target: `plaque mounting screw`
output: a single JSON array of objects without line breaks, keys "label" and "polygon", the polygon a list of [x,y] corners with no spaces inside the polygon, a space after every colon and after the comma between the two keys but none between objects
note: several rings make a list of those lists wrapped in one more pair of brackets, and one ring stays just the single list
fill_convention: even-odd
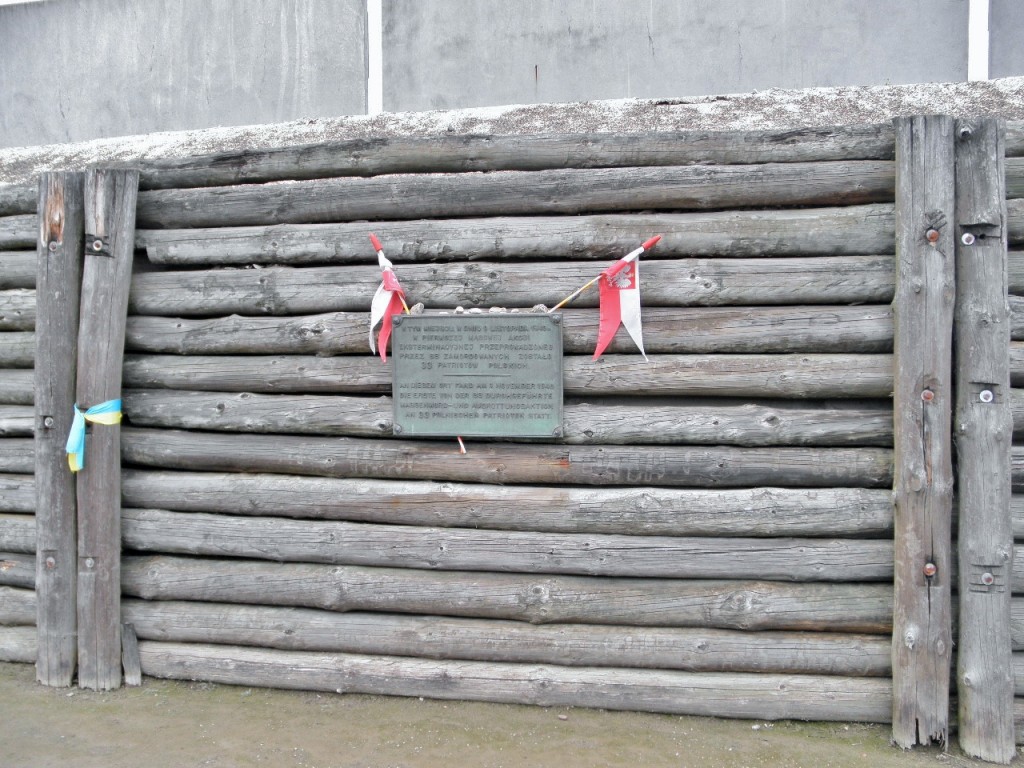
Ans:
[{"label": "plaque mounting screw", "polygon": [[549,316],[554,324],[560,324],[561,320],[561,315],[559,314],[554,314]]},{"label": "plaque mounting screw", "polygon": [[396,434],[400,434],[404,431],[403,430],[402,426],[399,424],[394,424],[393,427],[393,433]]},{"label": "plaque mounting screw", "polygon": [[993,392],[987,389],[983,390],[979,393],[979,400],[983,403],[991,403],[994,398]]},{"label": "plaque mounting screw", "polygon": [[400,315],[395,315],[392,320],[392,324],[396,326],[401,324],[402,320],[402,316]]}]

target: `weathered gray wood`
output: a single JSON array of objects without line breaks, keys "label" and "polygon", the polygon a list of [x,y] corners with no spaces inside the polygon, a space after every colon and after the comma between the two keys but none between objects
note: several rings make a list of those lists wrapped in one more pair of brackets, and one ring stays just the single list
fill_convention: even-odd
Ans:
[{"label": "weathered gray wood", "polygon": [[4,586],[0,586],[0,626],[36,626],[36,595],[35,590]]},{"label": "weathered gray wood", "polygon": [[11,331],[30,331],[35,329],[36,321],[36,291],[31,289],[10,289],[8,290],[0,290],[0,332]]},{"label": "weathered gray wood", "polygon": [[22,663],[33,663],[37,657],[36,627],[0,627],[0,661]]},{"label": "weathered gray wood", "polygon": [[190,600],[315,608],[337,611],[363,611],[514,620],[537,624],[566,623],[733,629],[887,633],[892,627],[892,586],[877,584],[800,583],[693,580],[621,579],[575,576],[535,576],[524,574],[467,573],[161,556],[145,557],[126,556],[122,583],[124,595],[157,600]]},{"label": "weathered gray wood", "polygon": [[0,403],[14,405],[31,405],[34,401],[33,385],[34,381],[34,371],[30,369],[0,369]]},{"label": "weathered gray wood", "polygon": [[7,551],[26,554],[36,553],[36,521],[34,515],[20,514],[5,514],[0,514],[0,551]]},{"label": "weathered gray wood", "polygon": [[1024,198],[1007,200],[1007,222],[1008,244],[1019,245],[1024,244]]},{"label": "weathered gray wood", "polygon": [[1015,539],[1024,539],[1024,495],[1012,494],[1010,501],[1010,506],[1013,535]]},{"label": "weathered gray wood", "polygon": [[146,160],[132,164],[141,168],[140,184],[143,189],[180,188],[286,180],[406,173],[427,173],[514,170],[531,171],[562,168],[794,162],[867,159],[892,160],[894,139],[891,124],[805,128],[781,131],[670,131],[635,134],[447,135],[424,137],[387,137],[346,140],[268,149],[228,151],[199,156]]},{"label": "weathered gray wood", "polygon": [[999,158],[1004,158],[1003,163],[1005,167],[1003,177],[1005,180],[1005,197],[1010,198],[1024,198],[1024,157],[1011,157],[1001,154]]},{"label": "weathered gray wood", "polygon": [[[806,398],[890,398],[892,390],[892,356],[887,354],[843,355],[816,354],[772,355],[652,355],[642,367],[637,367],[635,355],[604,355],[596,362],[588,354],[563,358],[563,387],[566,395],[594,396],[630,393],[640,395]],[[317,357],[295,355],[273,356],[232,356],[126,355],[122,382],[128,387],[263,393],[390,393],[392,385],[390,369],[371,356]],[[1022,384],[1024,380],[1024,357],[1022,353]]]},{"label": "weathered gray wood", "polygon": [[0,440],[0,473],[27,474],[33,473],[35,464],[34,453],[34,440],[30,438],[6,438]]},{"label": "weathered gray wood", "polygon": [[0,184],[0,216],[7,216],[17,214],[28,214],[36,212],[37,198],[38,191],[36,185],[31,183],[24,184]]},{"label": "weathered gray wood", "polygon": [[[894,390],[895,462],[895,591],[893,646],[893,739],[900,747],[947,742],[951,653],[951,565],[950,538],[953,486],[950,433],[953,390],[951,378],[954,283],[954,120],[944,116],[896,119],[897,172],[896,219],[897,284],[895,306],[895,386]],[[924,567],[930,562],[938,568],[935,575],[927,578]]]},{"label": "weathered gray wood", "polygon": [[957,121],[956,198],[957,247],[956,354],[957,397],[955,418],[957,455],[959,586],[959,636],[957,660],[958,740],[966,754],[992,762],[1009,763],[1016,753],[1011,708],[1014,693],[1010,653],[1010,576],[1014,549],[1009,505],[1011,492],[1010,449],[1013,431],[1009,392],[1007,278],[1007,249],[1005,233],[1005,175],[1002,128],[996,120]]},{"label": "weathered gray wood", "polygon": [[404,220],[453,217],[599,213],[651,210],[698,210],[790,206],[851,205],[893,201],[894,166],[891,161],[830,162],[751,165],[707,165],[640,168],[561,169],[537,171],[501,171],[479,174],[412,174],[290,182],[141,192],[138,203],[138,222],[144,228],[210,227],[368,220]]},{"label": "weathered gray wood", "polygon": [[[125,320],[132,266],[138,175],[135,171],[88,171],[85,180],[85,224],[87,257],[83,269],[78,351],[77,404],[83,409],[120,397]],[[120,427],[116,424],[95,426],[90,435],[82,471],[77,475],[79,576],[78,581],[79,649],[79,686],[101,690],[120,687],[122,678],[120,597]]]},{"label": "weathered gray wood", "polygon": [[649,627],[640,632],[634,627],[587,625],[533,625],[520,622],[352,612],[345,613],[308,609],[174,601],[124,600],[123,615],[132,622],[140,639],[147,640],[253,646],[276,649],[395,655],[425,658],[657,669],[676,669],[688,671],[888,676],[890,672],[889,643],[878,635],[823,633],[746,632]]},{"label": "weathered gray wood", "polygon": [[142,682],[141,664],[139,654],[138,641],[134,626],[130,623],[122,624],[121,640],[124,675],[124,681],[127,686],[140,686]]},{"label": "weathered gray wood", "polygon": [[0,249],[12,250],[22,248],[33,248],[36,244],[38,227],[36,214],[0,216]]},{"label": "weathered gray wood", "polygon": [[610,488],[503,486],[412,481],[384,481],[243,473],[173,472],[126,470],[122,478],[122,504],[127,507],[149,507],[191,512],[214,512],[236,515],[271,516],[397,524],[466,527],[507,530],[683,536],[883,536],[892,533],[891,495],[887,490],[850,488],[809,490],[774,488],[707,490],[646,487]]},{"label": "weathered gray wood", "polygon": [[1024,157],[1024,122],[1018,121],[1007,121],[1006,126],[1006,130],[1005,149],[1007,157]]},{"label": "weathered gray wood", "polygon": [[391,657],[330,654],[152,642],[139,643],[143,671],[149,676],[349,693],[417,696],[443,699],[488,701],[549,706],[585,706],[606,709],[766,719],[829,719],[874,722],[886,719],[891,702],[891,685],[887,679],[766,675],[707,674],[666,671],[611,669],[502,664],[489,662],[416,660]]},{"label": "weathered gray wood", "polygon": [[[699,579],[767,579],[783,581],[887,581],[892,577],[892,545],[889,541],[840,539],[662,537],[597,534],[566,534],[367,524],[336,521],[308,521],[279,518],[246,517],[124,508],[122,515],[122,541],[126,549],[143,552],[240,557],[288,562],[300,562],[456,571],[512,572],[623,577]],[[4,517],[0,515],[0,547],[19,551],[3,538]]]},{"label": "weathered gray wood", "polygon": [[[892,346],[892,311],[888,305],[850,306],[763,307],[752,313],[748,308],[651,308],[643,311],[644,342],[648,354],[714,353],[861,353],[890,351]],[[295,317],[230,317],[207,319],[130,316],[127,324],[126,347],[127,351],[184,354],[369,354],[367,338],[368,313],[333,313]],[[563,325],[563,347],[566,354],[591,354],[596,344],[598,321],[596,309],[565,310]],[[608,348],[611,353],[635,352],[635,345],[623,330]]]},{"label": "weathered gray wood", "polygon": [[6,552],[0,550],[0,584],[7,586],[35,589],[36,583],[36,558],[34,553]]},{"label": "weathered gray wood", "polygon": [[849,255],[893,252],[894,205],[885,203],[831,208],[744,211],[740,210],[687,213],[646,213],[559,217],[502,217],[498,218],[269,225],[136,231],[136,245],[155,263],[187,266],[268,264],[373,263],[373,253],[366,248],[370,231],[380,236],[389,257],[396,262],[525,259],[546,261],[556,255],[578,259],[614,259],[632,250],[653,232],[663,234],[657,250],[661,256],[731,257]]},{"label": "weathered gray wood", "polygon": [[[784,445],[853,446],[861,445],[892,447],[892,412],[890,408],[779,407],[756,405],[633,405],[617,403],[613,405],[565,404],[563,415],[563,436],[558,442],[569,444],[691,444],[754,446]],[[392,398],[380,397],[236,394],[161,390],[126,390],[122,401],[135,426],[239,432],[382,437],[392,436]],[[0,435],[3,431],[5,406],[0,406]]]},{"label": "weathered gray wood", "polygon": [[0,512],[35,512],[35,487],[34,476],[30,474],[0,474]]},{"label": "weathered gray wood", "polygon": [[31,251],[0,251],[0,289],[30,289],[36,287],[36,253]]},{"label": "weathered gray wood", "polygon": [[34,435],[35,418],[33,407],[29,405],[0,405],[0,438],[17,437],[29,437]]},{"label": "weathered gray wood", "polygon": [[1009,328],[1011,339],[1018,341],[1024,339],[1024,296],[1019,296],[1009,295],[1007,299],[1009,307]]},{"label": "weathered gray wood", "polygon": [[125,461],[157,468],[217,471],[271,472],[332,477],[367,477],[383,479],[426,479],[494,483],[687,486],[692,487],[724,487],[770,485],[798,487],[886,487],[892,480],[892,451],[880,448],[782,448],[565,446],[474,443],[468,453],[460,456],[458,446],[439,442],[402,442],[366,439],[226,434],[132,428],[122,430],[122,456]]},{"label": "weathered gray wood", "polygon": [[0,336],[0,368],[32,368],[34,364],[36,340],[35,333],[29,332],[2,332]]},{"label": "weathered gray wood", "polygon": [[1015,446],[1010,449],[1012,493],[1024,493],[1024,446]]},{"label": "weathered gray wood", "polygon": [[[894,264],[891,256],[861,256],[781,259],[675,260],[646,260],[642,266],[642,301],[644,308],[666,306],[890,303],[894,288]],[[273,267],[257,270],[213,270],[139,273],[132,280],[129,310],[135,314],[172,316],[253,315],[295,315],[342,311],[368,311],[375,283],[380,281],[379,266],[351,267]],[[598,273],[600,267],[591,263],[505,264],[484,262],[405,266],[398,270],[408,301],[423,303],[429,308],[484,307],[529,308],[539,303],[554,306],[576,286],[586,283]],[[0,330],[32,330],[34,299],[33,293],[0,292]],[[573,302],[576,307],[597,307],[598,291],[588,291]],[[5,296],[11,296],[9,318],[5,321]]]},{"label": "weathered gray wood", "polygon": [[1008,283],[1007,288],[1009,293],[1019,295],[1024,294],[1024,251],[1016,250],[1018,251],[1009,251],[1007,255],[1008,265]]}]

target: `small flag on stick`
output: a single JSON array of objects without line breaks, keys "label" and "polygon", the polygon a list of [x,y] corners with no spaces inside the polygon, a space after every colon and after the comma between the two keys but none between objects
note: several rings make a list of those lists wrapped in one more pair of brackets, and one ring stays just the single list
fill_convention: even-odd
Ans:
[{"label": "small flag on stick", "polygon": [[386,362],[386,348],[392,329],[392,315],[401,314],[403,309],[407,314],[409,310],[404,298],[404,293],[393,270],[393,265],[385,256],[379,239],[372,232],[369,237],[376,252],[382,273],[382,282],[372,299],[369,338],[371,352],[376,352],[374,337],[374,330],[379,323],[380,329],[377,342],[381,359]]},{"label": "small flag on stick", "polygon": [[646,360],[642,336],[639,273],[638,257],[657,243],[662,237],[658,235],[644,242],[641,246],[620,259],[614,264],[603,271],[599,277],[600,302],[598,339],[593,359],[597,360],[614,338],[620,324],[624,326]]}]

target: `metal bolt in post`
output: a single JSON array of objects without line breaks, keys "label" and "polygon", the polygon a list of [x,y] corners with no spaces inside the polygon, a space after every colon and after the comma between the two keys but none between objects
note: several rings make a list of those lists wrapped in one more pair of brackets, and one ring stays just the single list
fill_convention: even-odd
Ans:
[{"label": "metal bolt in post", "polygon": [[970,246],[974,244],[976,239],[974,235],[969,232],[964,232],[961,237],[961,242],[966,246]]},{"label": "metal bolt in post", "polygon": [[924,566],[923,570],[924,574],[927,578],[933,578],[937,573],[937,566],[931,562],[927,562]]},{"label": "metal bolt in post", "polygon": [[992,390],[982,390],[979,394],[979,400],[983,403],[989,403],[993,402],[994,396]]},{"label": "metal bolt in post", "polygon": [[994,575],[990,572],[984,572],[981,576],[981,581],[985,586],[990,586],[994,584],[995,579]]}]

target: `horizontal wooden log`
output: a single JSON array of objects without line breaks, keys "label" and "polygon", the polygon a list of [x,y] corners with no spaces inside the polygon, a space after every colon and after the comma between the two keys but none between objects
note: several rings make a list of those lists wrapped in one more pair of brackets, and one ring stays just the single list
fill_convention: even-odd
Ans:
[{"label": "horizontal wooden log", "polygon": [[37,209],[38,185],[34,180],[30,183],[8,184],[0,184],[0,216],[8,216],[18,214],[28,214],[35,213]]},{"label": "horizontal wooden log", "polygon": [[[151,509],[123,509],[122,514],[122,541],[125,548],[141,552],[240,557],[278,561],[438,570],[681,579],[767,579],[781,581],[885,581],[893,578],[892,542],[876,540],[788,538],[698,538],[545,533],[409,526],[185,513]],[[19,550],[4,540],[4,518],[0,515],[0,548]]]},{"label": "horizontal wooden log", "polygon": [[35,247],[38,235],[38,227],[36,214],[26,214],[0,217],[0,249],[11,250]]},{"label": "horizontal wooden log", "polygon": [[0,512],[36,512],[36,484],[34,476],[30,474],[0,474]]},{"label": "horizontal wooden log", "polygon": [[1024,198],[1024,157],[1012,157],[1008,155],[1005,159],[1005,190],[1007,198]]},{"label": "horizontal wooden log", "polygon": [[0,332],[13,331],[31,331],[35,329],[36,309],[36,298],[34,289],[16,289],[0,290]]},{"label": "horizontal wooden log", "polygon": [[302,179],[406,173],[441,173],[505,170],[535,171],[557,168],[587,168],[705,164],[740,164],[842,160],[893,160],[894,136],[891,124],[805,128],[780,131],[669,131],[638,134],[446,135],[426,137],[380,137],[334,141],[290,147],[228,151],[191,157],[151,159],[132,164],[141,168],[140,186],[145,189],[181,188]]},{"label": "horizontal wooden log", "polygon": [[139,644],[143,673],[155,677],[345,693],[415,696],[451,700],[471,700],[547,706],[580,706],[614,710],[643,711],[704,716],[880,722],[891,717],[892,696],[891,682],[883,679],[819,676],[741,675],[527,665],[486,662],[406,659],[395,657],[331,654],[147,641]]},{"label": "horizontal wooden log", "polygon": [[1024,122],[1020,121],[1007,121],[1005,127],[1005,152],[1007,157],[1024,157]]},{"label": "horizontal wooden log", "polygon": [[35,334],[31,332],[1,332],[0,337],[0,369],[7,368],[33,368],[35,352]]},{"label": "horizontal wooden log", "polygon": [[28,626],[17,626],[13,627],[0,627],[0,661],[20,663],[35,663],[37,656],[36,627]]},{"label": "horizontal wooden log", "polygon": [[31,405],[34,401],[34,373],[32,369],[8,369],[0,368],[0,403],[7,405]]},{"label": "horizontal wooden log", "polygon": [[[893,256],[860,256],[786,259],[652,260],[644,262],[641,293],[643,308],[673,306],[889,303],[896,285]],[[257,270],[213,270],[139,273],[133,277],[128,311],[142,315],[184,316],[251,315],[293,315],[343,311],[369,311],[373,288],[380,280],[379,266],[351,267],[273,267]],[[424,303],[428,308],[483,307],[529,308],[540,303],[553,307],[575,288],[594,278],[598,267],[580,262],[506,265],[480,262],[406,266],[401,269],[402,286],[410,303]],[[34,291],[12,297],[7,330],[30,330],[34,325]],[[573,302],[576,307],[597,307],[598,291],[588,291]],[[15,292],[0,292],[0,330],[5,328],[5,296]]]},{"label": "horizontal wooden log", "polygon": [[1018,389],[1017,388],[1009,390],[1009,397],[1010,407],[1013,423],[1014,439],[1024,436],[1024,389]]},{"label": "horizontal wooden log", "polygon": [[662,234],[657,253],[663,257],[781,257],[891,253],[894,247],[895,215],[892,203],[831,208],[683,213],[646,213],[559,217],[501,217],[497,218],[269,225],[136,231],[136,244],[154,263],[185,266],[271,264],[373,263],[373,253],[366,247],[371,231],[380,236],[389,258],[398,263],[433,261],[524,260],[553,261],[552,257],[579,259],[617,259],[654,233]]},{"label": "horizontal wooden log", "polygon": [[1010,348],[1010,373],[1011,385],[1015,387],[1024,387],[1024,342],[1017,342],[1011,341]]},{"label": "horizontal wooden log", "polygon": [[404,442],[347,438],[248,435],[126,428],[121,431],[123,461],[163,469],[262,472],[337,477],[366,477],[382,479],[421,479],[508,484],[653,485],[675,487],[787,486],[792,487],[891,487],[892,475],[892,450],[879,448],[763,448],[516,445],[474,443],[466,455],[447,442]]},{"label": "horizontal wooden log", "polygon": [[27,589],[5,586],[0,586],[0,626],[33,626],[36,622],[36,594],[34,589]]},{"label": "horizontal wooden log", "polygon": [[1014,698],[1014,727],[1016,744],[1020,745],[1024,744],[1024,698]]},{"label": "horizontal wooden log", "polygon": [[[804,398],[890,398],[893,389],[891,354],[843,355],[814,354],[802,355],[653,355],[639,368],[634,355],[604,355],[596,362],[588,355],[563,358],[563,387],[565,395],[589,397],[629,393],[639,395]],[[126,387],[265,393],[337,393],[380,394],[392,392],[391,370],[370,356],[316,357],[296,355],[272,356],[197,356],[128,354],[124,361],[123,382]],[[4,392],[4,371],[0,371],[0,392]],[[1022,384],[1024,380],[1024,357],[1022,353]]]},{"label": "horizontal wooden log", "polygon": [[18,553],[34,554],[36,550],[36,532],[34,515],[2,513],[0,517],[0,551],[6,551]]},{"label": "horizontal wooden log", "polygon": [[1024,539],[1024,495],[1012,495],[1010,505],[1013,535],[1015,539]]},{"label": "horizontal wooden log", "polygon": [[[633,405],[617,403],[613,405],[565,404],[563,411],[563,437],[556,442],[568,444],[685,444],[759,446],[783,445],[818,446],[892,446],[892,409],[885,407],[781,407],[752,404],[738,405]],[[392,398],[315,395],[272,395],[143,389],[123,391],[123,409],[134,426],[256,433],[331,435],[358,437],[391,437],[393,425]],[[0,436],[3,432],[5,409],[25,406],[0,406]],[[24,425],[31,435],[31,408]]]},{"label": "horizontal wooden log", "polygon": [[254,646],[274,649],[390,655],[425,658],[696,671],[848,675],[878,677],[891,673],[889,640],[876,635],[824,633],[747,632],[649,627],[638,633],[635,627],[587,625],[533,625],[520,622],[352,612],[345,613],[308,609],[176,601],[124,600],[122,607],[123,620],[132,624],[141,640]]},{"label": "horizontal wooden log", "polygon": [[32,251],[0,251],[0,289],[31,289],[36,287],[36,254]]},{"label": "horizontal wooden log", "polygon": [[1007,222],[1008,242],[1013,245],[1020,245],[1024,244],[1024,198],[1007,200]]},{"label": "horizontal wooden log", "polygon": [[5,438],[0,440],[0,473],[21,474],[34,474],[34,440],[30,438]]},{"label": "horizontal wooden log", "polygon": [[1013,446],[1011,449],[1011,480],[1013,493],[1024,493],[1024,446]]},{"label": "horizontal wooden log", "polygon": [[181,511],[355,521],[390,524],[467,527],[483,529],[674,536],[884,536],[892,531],[892,497],[888,490],[851,488],[806,490],[781,488],[702,490],[647,487],[619,488],[496,486],[418,481],[383,481],[241,473],[177,472],[126,470],[122,476],[122,504],[126,507],[149,507]]},{"label": "horizontal wooden log", "polygon": [[0,438],[15,437],[29,437],[34,435],[34,424],[35,420],[34,409],[31,405],[0,405]]},{"label": "horizontal wooden log", "polygon": [[1013,294],[1020,295],[1024,294],[1024,251],[1018,250],[1008,252],[1008,293]]},{"label": "horizontal wooden log", "polygon": [[850,205],[893,201],[895,189],[895,164],[891,160],[750,165],[702,165],[635,168],[565,169],[476,173],[387,175],[368,178],[348,178],[140,192],[136,217],[141,228],[205,227],[376,220],[403,220],[479,216],[601,213],[650,210],[681,210],[797,206]]},{"label": "horizontal wooden log", "polygon": [[35,553],[0,551],[0,585],[31,589],[35,589],[36,573],[36,557]]},{"label": "horizontal wooden log", "polygon": [[564,623],[758,630],[801,630],[884,634],[892,631],[892,587],[884,584],[802,583],[668,580],[427,571],[163,556],[142,557],[128,556],[123,559],[122,582],[124,595],[157,600],[186,600],[314,608],[343,612],[358,611],[515,620],[538,624]]},{"label": "horizontal wooden log", "polygon": [[[648,354],[725,353],[866,353],[891,351],[893,333],[892,310],[888,305],[861,306],[816,306],[740,308],[652,308],[643,311],[644,344]],[[231,317],[202,319],[131,316],[127,320],[126,345],[127,351],[184,354],[288,354],[309,353],[324,356],[343,354],[368,354],[368,313],[335,313],[294,317]],[[566,354],[585,354],[594,351],[598,325],[597,309],[582,309],[563,312],[563,347]],[[609,348],[610,353],[634,353],[637,347],[622,329]],[[33,335],[12,332],[3,336]]]},{"label": "horizontal wooden log", "polygon": [[1015,696],[1024,696],[1024,653],[1014,653],[1012,659],[1014,682],[1014,692]]},{"label": "horizontal wooden log", "polygon": [[1019,296],[1009,295],[1007,298],[1009,304],[1010,314],[1010,329],[1011,339],[1014,341],[1024,340],[1024,296]]}]

